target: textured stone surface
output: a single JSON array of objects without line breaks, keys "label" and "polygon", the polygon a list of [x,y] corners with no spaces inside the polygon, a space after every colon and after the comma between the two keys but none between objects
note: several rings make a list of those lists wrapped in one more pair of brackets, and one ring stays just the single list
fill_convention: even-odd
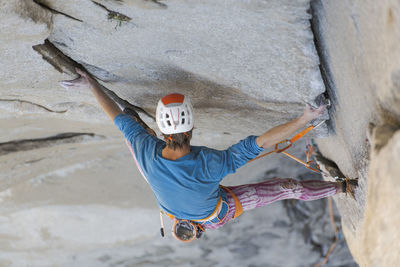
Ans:
[{"label": "textured stone surface", "polygon": [[[261,1],[237,3],[226,1],[218,5],[211,1],[191,2],[170,1],[164,4],[148,1],[102,1],[100,6],[91,1],[38,1],[42,7],[28,0],[14,2],[3,1],[3,20],[11,42],[4,42],[4,60],[0,63],[3,70],[1,99],[17,99],[38,104],[54,110],[67,110],[62,119],[96,122],[101,123],[105,118],[89,91],[69,92],[57,85],[57,81],[69,77],[56,73],[50,65],[43,64],[39,56],[29,47],[43,43],[47,36],[64,54],[83,65],[93,74],[124,99],[153,114],[158,97],[176,91],[190,95],[198,114],[196,128],[204,137],[202,141],[209,140],[212,135],[229,132],[235,140],[250,132],[261,133],[264,129],[290,119],[300,114],[305,102],[313,104],[316,97],[324,91],[318,68],[318,62],[309,28],[308,1]],[[31,111],[0,102],[5,111],[25,113]],[[110,17],[111,9],[133,19],[129,21],[119,21],[115,15]],[[13,11],[29,4],[32,15]],[[223,124],[208,121],[210,114],[220,118]],[[224,148],[230,141],[214,143]],[[10,79],[22,75],[26,78],[22,81]],[[323,127],[318,130],[321,135],[327,135]],[[40,14],[40,19],[30,18],[36,13]],[[19,28],[20,23],[27,29]]]},{"label": "textured stone surface", "polygon": [[[137,1],[127,1],[120,5],[112,1],[101,2],[110,10],[119,11],[133,20],[119,24],[116,19],[107,19],[107,10],[86,0],[84,7],[78,0],[75,5],[67,4],[63,0],[48,1],[54,8],[76,16],[85,22],[72,21],[66,16],[55,16],[54,29],[50,38],[62,51],[76,60],[96,67],[114,74],[110,81],[121,83],[121,89],[130,90],[131,98],[139,97],[143,98],[140,90],[152,91],[158,96],[170,91],[182,89],[175,82],[184,82],[189,75],[196,79],[204,79],[225,88],[227,92],[240,90],[241,94],[261,100],[259,104],[263,106],[265,101],[292,103],[313,102],[316,96],[324,92],[324,88],[319,75],[317,58],[313,48],[312,35],[309,29],[308,1],[256,1],[251,3],[230,1],[218,4],[211,1],[167,1],[165,9],[156,4],[151,8],[138,8]],[[203,91],[187,83],[186,90],[193,93],[195,103],[201,98],[197,91]],[[153,99],[148,99],[146,105],[152,105]],[[143,104],[144,99],[136,99],[137,102]],[[101,47],[92,48],[101,42]],[[80,38],[83,31],[86,38]],[[280,4],[285,7],[279,9]]]},{"label": "textured stone surface", "polygon": [[[349,246],[357,261],[363,266],[398,266],[398,252],[394,243],[392,247],[382,245],[388,236],[398,237],[398,217],[394,211],[399,204],[399,197],[389,197],[398,194],[398,172],[389,166],[395,164],[397,155],[393,148],[398,146],[398,139],[391,140],[391,147],[384,147],[380,155],[374,146],[383,147],[390,137],[382,131],[373,138],[366,138],[370,122],[379,126],[380,129],[400,124],[400,88],[399,84],[400,54],[399,1],[386,1],[353,1],[349,3],[342,1],[315,1],[315,18],[318,23],[320,36],[318,36],[325,69],[328,79],[328,92],[333,103],[331,111],[331,127],[336,131],[330,138],[318,140],[319,148],[326,157],[336,162],[342,172],[349,178],[358,177],[360,186],[356,194],[357,202],[339,197],[337,203],[342,216],[343,225]],[[389,153],[394,157],[389,159]]]},{"label": "textured stone surface", "polygon": [[[371,160],[369,168],[367,203],[365,210],[365,218],[364,225],[354,243],[352,244],[356,249],[352,248],[361,266],[397,266],[400,261],[400,246],[398,241],[400,238],[400,232],[398,228],[398,223],[400,220],[400,215],[398,212],[398,205],[400,202],[400,185],[399,181],[400,167],[400,131],[384,126],[378,126],[374,131],[371,142],[373,146],[371,150]],[[384,141],[383,147],[376,146],[380,141]]]}]

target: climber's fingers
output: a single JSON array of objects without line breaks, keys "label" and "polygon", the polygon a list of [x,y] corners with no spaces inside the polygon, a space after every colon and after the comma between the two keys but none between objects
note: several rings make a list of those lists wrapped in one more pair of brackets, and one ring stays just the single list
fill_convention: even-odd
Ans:
[{"label": "climber's fingers", "polygon": [[320,107],[316,108],[314,108],[308,104],[307,104],[305,109],[303,117],[304,116],[309,120],[315,119],[316,118],[323,114],[327,106],[328,105],[321,105]]},{"label": "climber's fingers", "polygon": [[321,105],[321,106],[315,109],[312,110],[316,113],[316,114],[321,115],[323,114],[327,106],[328,105]]},{"label": "climber's fingers", "polygon": [[308,104],[306,104],[306,110],[310,111],[311,112],[321,113],[322,114],[325,109],[326,109],[327,105],[322,105],[317,108],[315,108]]},{"label": "climber's fingers", "polygon": [[63,87],[67,89],[71,89],[86,88],[88,87],[89,83],[86,77],[81,76],[77,78],[72,80],[64,80],[59,82],[59,84]]}]

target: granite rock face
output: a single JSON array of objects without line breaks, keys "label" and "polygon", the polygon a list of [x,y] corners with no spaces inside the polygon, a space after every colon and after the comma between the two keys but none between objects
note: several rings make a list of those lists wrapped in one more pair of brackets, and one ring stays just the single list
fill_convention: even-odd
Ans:
[{"label": "granite rock face", "polygon": [[357,201],[351,201],[342,197],[336,198],[349,247],[357,262],[362,266],[397,266],[400,261],[397,240],[400,234],[397,226],[399,219],[396,210],[400,203],[398,159],[399,138],[396,132],[400,125],[400,88],[399,84],[400,56],[400,30],[399,1],[354,1],[350,4],[342,1],[313,1],[313,17],[317,41],[321,57],[322,68],[327,80],[327,92],[334,106],[330,110],[330,127],[335,131],[328,139],[319,139],[317,143],[324,156],[334,161],[346,177],[359,178],[359,188],[356,194]]},{"label": "granite rock face", "polygon": [[[2,99],[15,99],[15,95],[22,95],[21,100],[33,102],[57,110],[68,110],[65,115],[68,119],[99,122],[105,118],[94,102],[89,92],[70,93],[58,87],[55,81],[64,78],[50,67],[39,60],[37,55],[28,47],[41,44],[47,39],[65,55],[83,66],[123,99],[153,114],[158,99],[163,95],[173,92],[181,92],[191,97],[197,112],[196,127],[206,143],[216,133],[228,132],[235,138],[245,135],[250,131],[263,132],[266,125],[274,125],[300,115],[305,103],[317,105],[316,100],[325,91],[318,67],[318,60],[313,43],[313,36],[309,28],[308,0],[290,1],[256,1],[251,3],[230,1],[219,4],[208,1],[169,1],[165,3],[154,1],[78,1],[38,0],[34,1],[20,1],[4,4],[4,17],[10,21],[18,19],[28,28],[32,27],[42,31],[41,35],[17,37],[12,34],[13,27],[9,27],[9,38],[19,45],[5,44],[8,61],[3,62],[4,77],[26,75],[25,84],[17,84],[10,90],[2,90]],[[210,114],[221,119],[222,124],[209,121]],[[33,92],[28,83],[33,84],[41,92]],[[319,135],[326,135],[326,128],[321,128]],[[31,14],[17,11],[25,9],[30,9]],[[21,65],[31,69],[20,69]],[[4,86],[11,86],[9,81]],[[56,68],[63,71],[62,66]]]},{"label": "granite rock face", "polygon": [[398,127],[391,126],[387,125],[376,126],[373,130],[371,141],[372,146],[371,151],[371,160],[369,168],[368,187],[368,193],[366,199],[365,218],[364,225],[360,231],[361,235],[357,237],[354,246],[355,254],[361,266],[394,266],[398,265],[400,258],[399,254],[400,248],[399,243],[400,233],[397,222],[400,222],[400,216],[398,212],[398,203],[400,203],[400,186],[399,182],[400,164],[400,132]]}]

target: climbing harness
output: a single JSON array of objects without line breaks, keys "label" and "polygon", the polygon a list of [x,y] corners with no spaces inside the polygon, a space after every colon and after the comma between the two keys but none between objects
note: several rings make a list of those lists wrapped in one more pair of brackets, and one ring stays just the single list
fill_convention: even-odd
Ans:
[{"label": "climbing harness", "polygon": [[[221,185],[219,186],[225,191],[219,199],[216,207],[214,211],[208,217],[201,219],[194,219],[190,220],[184,219],[179,219],[172,215],[162,210],[160,210],[161,229],[160,230],[162,238],[164,235],[164,224],[162,215],[164,214],[174,221],[172,229],[173,236],[180,241],[187,242],[194,240],[193,236],[200,239],[201,234],[205,232],[204,226],[208,224],[212,224],[221,223],[229,213],[229,207],[227,195],[229,193],[231,194],[234,200],[235,204],[235,214],[233,218],[239,217],[243,210],[239,200],[233,192],[228,188]],[[193,234],[189,234],[191,230]]]},{"label": "climbing harness", "polygon": [[219,221],[220,220],[219,216],[221,213],[221,211],[227,213],[228,207],[228,205],[226,199],[223,200],[220,196],[216,207],[212,214],[207,217],[203,219],[194,219],[193,221],[204,223],[207,222],[211,222],[216,219]]}]

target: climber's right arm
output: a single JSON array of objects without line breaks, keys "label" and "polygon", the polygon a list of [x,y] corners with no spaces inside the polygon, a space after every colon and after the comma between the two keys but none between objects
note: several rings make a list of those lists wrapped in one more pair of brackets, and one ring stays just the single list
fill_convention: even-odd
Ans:
[{"label": "climber's right arm", "polygon": [[111,119],[114,120],[116,116],[122,113],[122,111],[116,103],[108,96],[104,92],[101,88],[100,84],[96,80],[92,78],[85,72],[79,69],[76,69],[77,73],[82,76],[74,80],[66,81],[61,81],[60,83],[63,87],[68,88],[81,88],[85,87],[90,89],[93,94],[102,108]]},{"label": "climber's right arm", "polygon": [[256,139],[257,145],[265,149],[269,148],[288,137],[314,119],[322,115],[326,107],[327,106],[323,105],[317,108],[314,108],[307,104],[303,114],[299,117],[291,121],[284,124],[279,125],[267,131],[261,135]]}]

